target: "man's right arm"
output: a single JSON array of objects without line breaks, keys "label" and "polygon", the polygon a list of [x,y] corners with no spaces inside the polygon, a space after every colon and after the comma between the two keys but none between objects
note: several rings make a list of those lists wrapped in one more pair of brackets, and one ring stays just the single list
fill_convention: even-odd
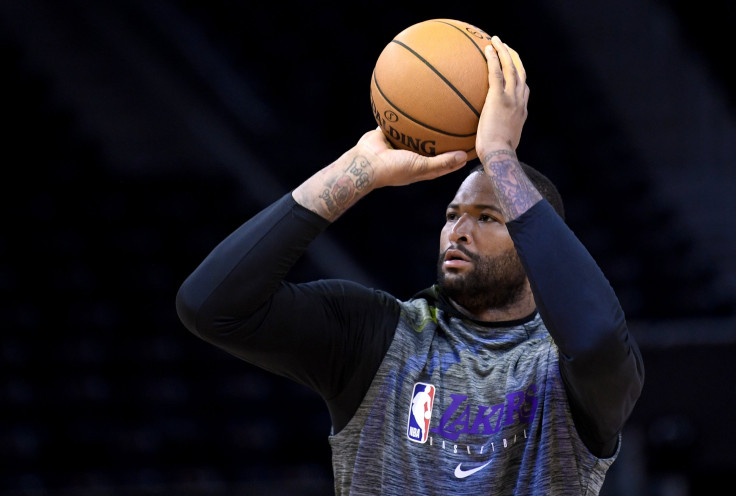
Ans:
[{"label": "man's right arm", "polygon": [[[408,151],[392,150],[379,129],[364,134],[356,146],[306,181],[302,185],[250,219],[219,244],[181,285],[176,300],[177,311],[182,322],[189,330],[206,341],[250,363],[308,386],[327,398],[336,428],[346,422],[362,398],[361,386],[367,387],[391,340],[398,316],[398,303],[391,295],[344,280],[317,281],[299,284],[287,283],[284,278],[312,241],[349,207],[376,187],[403,184],[439,176],[461,167],[466,157],[464,152],[446,154],[436,157],[423,157]],[[356,397],[343,395],[344,386],[356,373],[361,377],[352,382]]]},{"label": "man's right arm", "polygon": [[177,294],[176,305],[178,314],[183,324],[196,335],[203,337],[201,332],[209,332],[219,326],[221,333],[226,333],[243,319],[251,315],[271,297],[290,269],[302,255],[309,245],[329,224],[326,220],[303,208],[286,195],[251,218],[217,245],[181,286]]},{"label": "man's right arm", "polygon": [[[409,151],[392,149],[380,129],[375,129],[364,134],[355,146],[304,182],[292,192],[291,198],[283,198],[252,218],[217,246],[183,284],[177,296],[177,311],[185,326],[201,338],[203,330],[209,334],[209,340],[233,353],[247,347],[232,337],[249,334],[242,327],[259,318],[252,315],[267,305],[288,272],[314,238],[362,197],[378,187],[404,185],[441,176],[462,167],[467,157],[465,152],[450,152],[434,157],[425,157]],[[295,303],[307,301],[304,295],[297,297],[295,287],[281,294],[291,294]],[[305,311],[319,305],[305,306]],[[320,298],[310,292],[312,298]]]},{"label": "man's right arm", "polygon": [[177,310],[181,320],[192,333],[223,350],[254,365],[307,386],[322,396],[327,402],[336,432],[347,423],[358,406],[391,341],[399,313],[398,302],[390,295],[345,280],[325,280],[296,284],[283,281],[285,275],[311,242],[329,224],[326,220],[298,204],[287,194],[243,224],[214,249],[180,287],[176,300]]}]

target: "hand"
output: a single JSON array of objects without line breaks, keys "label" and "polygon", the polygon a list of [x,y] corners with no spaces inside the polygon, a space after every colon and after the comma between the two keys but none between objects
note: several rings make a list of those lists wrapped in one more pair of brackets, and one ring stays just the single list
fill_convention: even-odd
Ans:
[{"label": "hand", "polygon": [[489,70],[489,90],[481,114],[478,127],[476,141],[476,150],[480,159],[485,163],[485,158],[494,151],[503,150],[515,151],[520,141],[522,129],[527,117],[527,106],[529,95],[529,89],[526,83],[526,73],[518,53],[509,47],[495,35],[485,51]]},{"label": "hand", "polygon": [[354,150],[369,156],[374,156],[376,160],[371,160],[374,168],[374,180],[373,189],[386,186],[400,186],[436,178],[462,168],[466,164],[467,154],[463,151],[448,152],[432,157],[428,157],[406,150],[394,149],[379,127],[364,134],[358,142]]},{"label": "hand", "polygon": [[462,151],[449,152],[433,157],[426,157],[410,151],[393,149],[381,130],[377,128],[364,134],[355,146],[346,152],[334,162],[312,176],[292,191],[293,199],[303,206],[331,221],[336,219],[357,201],[374,189],[386,186],[400,186],[438,177],[458,169],[465,165],[467,158],[466,152]]}]

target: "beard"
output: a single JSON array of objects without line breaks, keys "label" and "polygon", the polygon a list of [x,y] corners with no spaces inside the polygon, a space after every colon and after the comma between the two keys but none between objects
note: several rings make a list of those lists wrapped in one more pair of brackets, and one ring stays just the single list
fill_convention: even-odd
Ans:
[{"label": "beard", "polygon": [[469,311],[477,313],[487,309],[501,309],[508,308],[522,297],[526,283],[526,274],[516,251],[512,248],[495,257],[485,256],[469,253],[461,246],[453,247],[465,254],[473,263],[472,270],[463,274],[445,273],[443,269],[444,253],[440,254],[437,266],[437,278],[439,287],[444,294]]}]

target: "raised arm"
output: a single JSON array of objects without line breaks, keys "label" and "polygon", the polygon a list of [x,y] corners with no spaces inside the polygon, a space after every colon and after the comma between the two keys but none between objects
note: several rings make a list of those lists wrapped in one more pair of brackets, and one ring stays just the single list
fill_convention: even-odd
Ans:
[{"label": "raised arm", "polygon": [[543,198],[523,172],[516,155],[516,151],[527,115],[527,105],[529,97],[529,88],[526,82],[526,73],[518,53],[502,42],[498,37],[493,36],[492,45],[486,46],[486,56],[489,68],[489,90],[479,123],[476,142],[476,150],[487,174],[491,179],[497,197],[500,201],[504,216],[507,221],[514,220]]},{"label": "raised arm", "polygon": [[[487,48],[489,71],[489,92],[479,125],[476,149],[501,205],[514,244],[526,271],[538,310],[560,351],[560,369],[570,400],[576,426],[587,446],[599,456],[609,456],[615,450],[618,433],[631,412],[642,388],[644,372],[639,350],[628,330],[623,310],[610,284],[588,251],[550,205],[541,203],[542,197],[522,169],[515,153],[526,116],[529,93],[525,70],[517,53],[494,36],[492,47]],[[498,112],[504,112],[508,119],[499,118]]]},{"label": "raised arm", "polygon": [[277,374],[294,379],[318,392],[327,402],[336,431],[346,424],[362,399],[393,335],[399,311],[396,299],[386,293],[343,280],[324,280],[295,284],[285,281],[285,277],[313,240],[350,206],[373,189],[381,186],[405,184],[438,176],[462,167],[466,159],[465,151],[429,158],[390,149],[380,130],[374,130],[365,134],[354,147],[298,187],[252,217],[217,245],[184,282],[177,293],[176,308],[182,323],[197,336],[242,359]]}]

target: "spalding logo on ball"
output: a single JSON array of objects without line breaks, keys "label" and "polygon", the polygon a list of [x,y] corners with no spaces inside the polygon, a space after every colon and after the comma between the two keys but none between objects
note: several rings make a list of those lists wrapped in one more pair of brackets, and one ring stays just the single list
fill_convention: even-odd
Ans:
[{"label": "spalding logo on ball", "polygon": [[414,151],[423,155],[432,156],[448,151],[465,150],[470,160],[476,158],[475,139],[479,118],[488,90],[488,70],[484,50],[491,42],[491,35],[468,23],[450,19],[435,19],[418,23],[402,31],[384,48],[376,62],[372,76],[370,94],[373,113],[378,124],[394,147]]}]

